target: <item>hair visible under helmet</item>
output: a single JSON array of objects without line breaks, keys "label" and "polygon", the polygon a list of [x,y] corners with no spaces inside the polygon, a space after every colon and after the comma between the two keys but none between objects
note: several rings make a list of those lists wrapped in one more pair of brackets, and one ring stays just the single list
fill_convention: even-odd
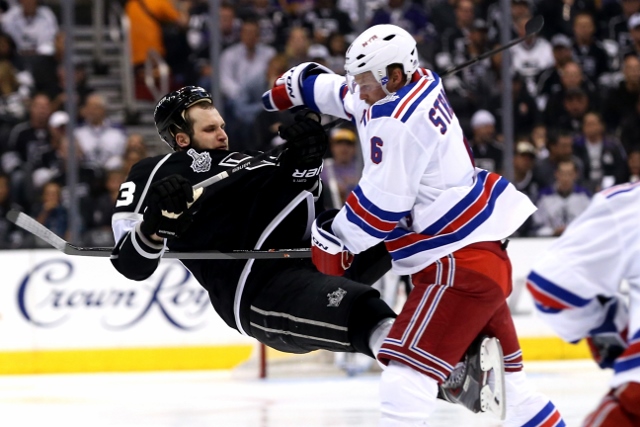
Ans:
[{"label": "hair visible under helmet", "polygon": [[194,105],[203,102],[213,104],[212,95],[201,87],[193,86],[187,86],[166,95],[159,100],[154,110],[154,119],[157,131],[162,140],[170,146],[175,151],[177,147],[175,137],[178,132],[187,132],[190,127],[186,117],[186,110]]},{"label": "hair visible under helmet", "polygon": [[416,42],[412,35],[405,30],[397,26],[388,24],[374,26],[366,30],[355,39],[346,52],[345,63],[345,69],[348,76],[353,76],[370,71],[386,92],[386,85],[388,81],[387,66],[394,64],[399,64],[403,67],[403,71],[407,78],[407,82],[411,81],[411,77],[418,67],[418,59]]}]

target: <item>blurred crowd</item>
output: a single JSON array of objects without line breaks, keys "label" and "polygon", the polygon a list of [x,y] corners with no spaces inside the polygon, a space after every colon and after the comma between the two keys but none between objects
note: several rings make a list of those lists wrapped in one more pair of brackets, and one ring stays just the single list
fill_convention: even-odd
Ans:
[{"label": "blurred crowd", "polygon": [[[518,232],[517,236],[558,236],[587,205],[592,194],[611,185],[640,180],[640,0],[511,0],[512,40],[526,33],[525,25],[536,14],[546,18],[541,33],[510,49],[511,74],[502,76],[502,55],[495,55],[443,78],[449,100],[462,125],[478,166],[499,173],[503,172],[502,91],[504,77],[512,81],[515,137],[513,158],[514,184],[535,202],[539,209]],[[192,84],[211,89],[211,75],[219,76],[224,105],[219,105],[233,149],[267,150],[282,142],[276,130],[293,119],[289,112],[265,112],[260,97],[286,69],[306,61],[319,62],[342,75],[346,49],[358,33],[358,0],[238,0],[220,5],[219,24],[222,48],[220,62],[211,68],[208,0],[120,0],[131,23],[131,66],[136,80],[136,98],[155,102],[144,81],[144,65],[153,50],[163,57],[171,69],[171,88]],[[68,193],[66,184],[66,158],[70,145],[64,128],[70,119],[65,109],[64,36],[55,13],[37,0],[0,0],[0,248],[25,248],[38,244],[3,218],[7,210],[18,207],[65,238],[68,232]],[[110,215],[120,186],[132,165],[147,155],[147,141],[108,118],[106,97],[87,83],[91,69],[81,62],[74,63],[79,125],[73,136],[73,146],[79,155],[79,194],[83,245],[111,245]],[[415,36],[422,65],[440,73],[499,46],[502,11],[499,0],[366,0],[364,26],[389,23],[403,27]],[[361,169],[356,132],[344,123],[330,132],[330,152],[322,175],[328,184],[327,205],[338,207],[357,183]]]}]

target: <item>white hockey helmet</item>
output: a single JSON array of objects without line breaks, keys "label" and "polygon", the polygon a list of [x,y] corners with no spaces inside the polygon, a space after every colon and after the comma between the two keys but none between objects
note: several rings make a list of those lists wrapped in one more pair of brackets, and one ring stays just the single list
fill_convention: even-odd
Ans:
[{"label": "white hockey helmet", "polygon": [[348,76],[353,76],[370,71],[378,82],[385,88],[388,80],[386,67],[393,64],[402,64],[408,83],[418,67],[418,58],[416,42],[412,35],[400,27],[388,24],[381,24],[369,28],[357,37],[347,50],[345,60],[345,69]]}]

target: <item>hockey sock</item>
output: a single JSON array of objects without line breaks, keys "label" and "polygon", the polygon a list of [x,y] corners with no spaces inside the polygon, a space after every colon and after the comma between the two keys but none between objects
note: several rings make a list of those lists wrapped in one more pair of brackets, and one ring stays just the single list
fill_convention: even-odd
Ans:
[{"label": "hockey sock", "polygon": [[390,307],[382,300],[378,297],[365,297],[356,300],[351,311],[348,325],[349,335],[349,339],[356,351],[370,356],[375,358],[369,343],[370,336],[377,325],[383,320],[396,317],[396,315]]},{"label": "hockey sock", "polygon": [[640,425],[640,408],[638,404],[640,397],[640,384],[636,383],[626,383],[613,390],[606,395],[597,407],[585,420],[584,427],[631,427]]}]

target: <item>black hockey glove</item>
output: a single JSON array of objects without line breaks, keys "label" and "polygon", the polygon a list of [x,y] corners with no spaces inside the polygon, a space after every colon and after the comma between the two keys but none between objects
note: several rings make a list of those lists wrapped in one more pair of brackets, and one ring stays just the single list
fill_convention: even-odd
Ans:
[{"label": "black hockey glove", "polygon": [[192,221],[192,216],[188,209],[194,201],[194,192],[189,181],[180,175],[175,174],[155,182],[150,186],[147,198],[147,207],[143,215],[143,221],[140,227],[141,232],[148,237],[154,234],[163,238],[177,238],[187,230]]},{"label": "black hockey glove", "polygon": [[320,123],[320,116],[316,113],[307,111],[306,113],[301,113],[295,116],[295,122],[287,126],[281,126],[279,130],[280,136],[286,141],[285,150],[280,157],[280,163],[284,168],[293,169],[293,178],[298,182],[317,176],[321,172],[322,161],[328,146],[328,140],[326,132]]}]

